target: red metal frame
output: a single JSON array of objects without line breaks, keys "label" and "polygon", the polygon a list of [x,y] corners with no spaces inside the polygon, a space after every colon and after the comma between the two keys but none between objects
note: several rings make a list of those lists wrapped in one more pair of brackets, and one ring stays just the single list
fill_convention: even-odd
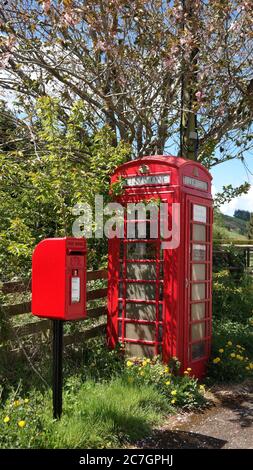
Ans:
[{"label": "red metal frame", "polygon": [[[125,217],[124,226],[124,240],[115,239],[109,240],[108,318],[107,329],[108,343],[110,347],[114,347],[118,341],[125,343],[153,346],[153,355],[161,354],[165,363],[173,356],[178,357],[183,370],[189,366],[196,377],[204,376],[206,363],[210,354],[211,334],[211,284],[212,262],[212,211],[211,176],[207,170],[199,163],[175,157],[153,156],[129,162],[119,167],[112,177],[112,184],[120,177],[127,178],[142,175],[141,168],[145,165],[151,175],[170,175],[170,182],[165,184],[147,184],[132,186],[126,186],[123,194],[117,200],[123,204],[156,198],[169,203],[169,214],[171,210],[171,203],[175,202],[180,203],[180,221],[181,238],[179,247],[173,250],[169,249],[163,250],[163,259],[160,258],[161,252],[161,245],[160,230],[157,239],[127,239],[127,221]],[[193,263],[191,259],[193,244],[206,246],[206,261],[193,261],[197,264],[204,264],[206,268],[206,279],[197,281],[191,278],[191,267]],[[155,263],[155,279],[143,279],[139,278],[131,279],[127,276],[127,269],[128,263],[141,264]],[[192,346],[200,341],[193,341],[190,334],[192,325],[204,323],[205,327],[205,336],[200,340],[205,342],[205,354],[193,360],[190,354]],[[156,249],[154,257],[146,259],[138,257],[135,259],[127,254],[127,246],[132,243],[155,243]],[[154,325],[155,331],[152,341],[141,338],[134,339],[126,336],[126,324],[139,325]],[[126,306],[130,304],[155,305],[155,319],[126,317]],[[143,292],[146,285],[155,285],[155,296],[149,299],[127,298],[127,288],[128,284],[139,284],[144,286]],[[205,224],[192,219],[192,209],[194,204],[206,207],[208,220]],[[206,241],[192,241],[191,236],[193,223],[206,226]],[[201,320],[191,320],[191,305],[195,303],[205,303],[205,318]],[[205,299],[197,300],[191,300],[192,285],[201,283],[206,286]],[[120,255],[120,244],[123,248],[123,259]],[[119,282],[121,282],[121,294],[119,294]],[[201,189],[196,188],[195,184],[204,187]],[[163,267],[163,277],[161,280],[161,267]],[[160,296],[161,286],[163,290],[163,297]],[[122,310],[119,316],[119,301]],[[136,223],[135,219],[129,223]],[[120,264],[122,268],[120,275]],[[146,297],[148,292],[146,288]],[[160,333],[162,328],[162,337]]]},{"label": "red metal frame", "polygon": [[[199,197],[186,195],[185,208],[186,206],[186,218],[188,222],[186,232],[186,244],[189,248],[189,255],[186,259],[185,269],[186,277],[188,280],[188,287],[186,288],[185,303],[185,318],[184,322],[185,326],[184,337],[184,367],[190,367],[197,377],[203,377],[205,374],[207,361],[210,355],[211,347],[211,330],[212,308],[211,298],[212,286],[212,205],[212,201],[206,201]],[[194,221],[192,215],[193,203],[207,208],[207,222],[205,223]],[[196,320],[191,320],[191,304],[205,304],[205,314],[204,319]],[[200,324],[205,323],[205,334],[201,341],[199,340],[192,341],[191,336],[191,326],[195,324]],[[191,300],[191,288],[193,284],[205,284],[205,298],[200,300]],[[192,224],[205,226],[206,230],[206,241],[192,240]],[[206,259],[198,261],[191,259],[192,253],[192,248],[193,244],[206,246]],[[199,265],[205,265],[206,269],[206,273],[205,280],[192,280],[192,264]],[[193,344],[198,344],[204,342],[205,354],[200,358],[192,359],[191,348]]]}]

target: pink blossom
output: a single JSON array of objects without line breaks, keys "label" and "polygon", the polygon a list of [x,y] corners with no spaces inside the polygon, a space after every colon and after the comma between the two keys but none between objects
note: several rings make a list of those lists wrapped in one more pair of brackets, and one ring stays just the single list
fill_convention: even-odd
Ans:
[{"label": "pink blossom", "polygon": [[174,66],[176,61],[175,57],[171,56],[167,57],[164,61],[164,64],[166,68],[170,68]]},{"label": "pink blossom", "polygon": [[6,43],[6,45],[9,51],[12,51],[16,42],[16,40],[15,36],[11,35],[10,35],[7,40]]},{"label": "pink blossom", "polygon": [[197,101],[198,102],[200,103],[202,101],[203,97],[203,95],[202,91],[197,91],[195,94]]},{"label": "pink blossom", "polygon": [[69,10],[67,12],[66,10],[62,18],[62,23],[67,26],[74,26],[80,22],[80,19],[76,13]]},{"label": "pink blossom", "polygon": [[225,107],[226,106],[222,105],[218,108],[217,113],[222,116],[225,114]]},{"label": "pink blossom", "polygon": [[172,13],[174,17],[177,21],[182,19],[183,8],[181,4],[180,3],[177,7],[173,7],[172,9]]},{"label": "pink blossom", "polygon": [[44,0],[42,3],[43,9],[46,14],[49,12],[51,5],[51,0]]},{"label": "pink blossom", "polygon": [[0,68],[1,68],[5,69],[7,66],[9,62],[10,56],[11,56],[10,52],[9,52],[2,54],[2,57],[0,59]]},{"label": "pink blossom", "polygon": [[108,46],[105,41],[98,40],[96,44],[96,50],[104,51],[105,52],[108,48]]},{"label": "pink blossom", "polygon": [[180,43],[182,46],[186,44],[187,42],[187,41],[186,37],[181,37],[180,39]]}]

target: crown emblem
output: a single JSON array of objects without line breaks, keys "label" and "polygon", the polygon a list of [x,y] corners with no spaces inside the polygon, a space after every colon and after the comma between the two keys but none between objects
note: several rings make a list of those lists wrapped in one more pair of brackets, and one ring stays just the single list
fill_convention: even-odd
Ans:
[{"label": "crown emblem", "polygon": [[149,165],[141,165],[139,168],[139,173],[142,174],[148,174],[150,170],[148,166]]}]

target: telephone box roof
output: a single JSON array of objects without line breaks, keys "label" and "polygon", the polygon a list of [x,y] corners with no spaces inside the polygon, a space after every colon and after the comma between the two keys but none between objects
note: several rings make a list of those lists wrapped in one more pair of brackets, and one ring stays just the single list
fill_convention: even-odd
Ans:
[{"label": "telephone box roof", "polygon": [[173,166],[177,168],[180,168],[187,165],[191,165],[201,167],[202,170],[205,171],[208,176],[212,179],[211,175],[207,168],[206,168],[199,162],[192,160],[186,159],[179,157],[168,155],[154,155],[150,156],[144,156],[138,159],[132,160],[125,163],[119,166],[115,171],[115,174],[129,167],[138,165],[146,163],[157,163],[166,164],[169,166]]}]

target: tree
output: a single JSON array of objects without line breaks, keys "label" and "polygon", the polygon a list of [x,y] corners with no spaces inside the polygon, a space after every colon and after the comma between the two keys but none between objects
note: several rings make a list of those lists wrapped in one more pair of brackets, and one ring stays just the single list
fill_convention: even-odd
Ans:
[{"label": "tree", "polygon": [[[3,71],[0,81],[2,88],[17,93],[24,108],[30,109],[34,99],[47,94],[60,97],[63,106],[62,121],[66,116],[74,101],[81,98],[86,108],[86,117],[90,132],[106,123],[114,132],[114,146],[121,139],[131,144],[134,155],[162,153],[179,147],[180,120],[191,148],[181,145],[182,153],[192,155],[196,135],[191,133],[198,114],[198,159],[209,167],[233,158],[243,158],[246,150],[252,148],[253,82],[251,61],[252,53],[252,2],[244,0],[196,0],[192,3],[188,0],[107,0],[9,0],[0,7],[1,60]],[[182,81],[184,85],[183,98],[181,94]]]},{"label": "tree", "polygon": [[249,240],[253,240],[253,213],[251,213],[249,222],[248,223],[248,238]]},{"label": "tree", "polygon": [[[81,101],[74,103],[64,126],[61,121],[62,109],[58,100],[47,97],[43,97],[38,100],[33,112],[34,128],[36,130],[35,147],[33,142],[30,147],[22,151],[18,148],[10,150],[0,151],[0,279],[4,280],[16,276],[24,277],[29,274],[31,267],[31,256],[35,245],[43,238],[72,235],[72,224],[75,218],[71,211],[74,205],[80,203],[89,203],[94,208],[94,197],[96,193],[108,195],[110,176],[113,170],[127,159],[130,149],[123,143],[119,144],[116,149],[113,145],[113,133],[109,128],[103,127],[97,133],[88,136],[85,126],[85,115]],[[106,249],[103,240],[90,239],[89,244],[89,266],[98,267],[106,256]],[[13,114],[9,113],[13,121],[18,123],[18,119]],[[19,127],[9,136],[11,142]]]},{"label": "tree", "polygon": [[238,218],[242,220],[249,221],[250,219],[250,213],[249,211],[241,210],[235,210],[234,213],[234,217]]},{"label": "tree", "polygon": [[246,182],[245,183],[237,187],[233,187],[232,185],[227,185],[222,187],[222,192],[219,192],[215,194],[214,200],[214,204],[216,208],[219,208],[222,204],[227,203],[229,203],[232,199],[248,192],[250,188],[250,183]]}]

